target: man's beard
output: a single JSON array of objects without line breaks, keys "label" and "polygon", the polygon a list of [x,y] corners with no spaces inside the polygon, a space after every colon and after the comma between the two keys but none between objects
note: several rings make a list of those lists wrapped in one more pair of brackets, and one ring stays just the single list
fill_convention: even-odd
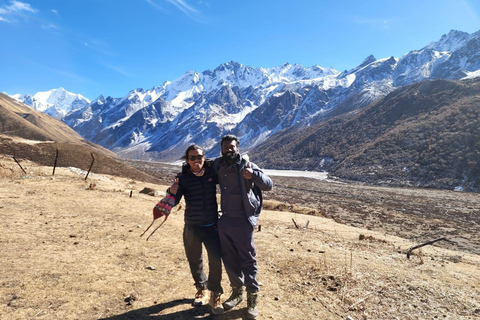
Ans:
[{"label": "man's beard", "polygon": [[233,151],[231,152],[222,153],[222,155],[223,159],[229,162],[233,162],[234,161],[238,158],[239,154]]}]

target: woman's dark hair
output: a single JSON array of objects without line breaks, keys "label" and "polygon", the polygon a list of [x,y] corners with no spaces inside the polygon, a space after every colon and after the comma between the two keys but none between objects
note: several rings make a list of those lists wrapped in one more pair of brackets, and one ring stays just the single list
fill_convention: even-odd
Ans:
[{"label": "woman's dark hair", "polygon": [[194,150],[201,150],[205,155],[204,149],[201,147],[195,144],[190,146],[189,146],[186,151],[184,156],[181,157],[182,160],[186,160],[188,159],[188,155],[189,151]]}]

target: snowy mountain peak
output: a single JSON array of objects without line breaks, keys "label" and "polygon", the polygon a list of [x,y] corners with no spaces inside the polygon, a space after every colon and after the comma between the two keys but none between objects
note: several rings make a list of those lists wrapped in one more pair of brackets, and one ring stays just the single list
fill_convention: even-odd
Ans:
[{"label": "snowy mountain peak", "polygon": [[[126,157],[158,159],[176,159],[178,150],[182,150],[192,142],[205,146],[206,150],[218,155],[218,150],[213,149],[219,136],[226,133],[236,134],[243,143],[243,147],[247,149],[267,139],[280,130],[294,126],[309,125],[345,110],[358,110],[386,95],[398,87],[429,79],[459,79],[469,76],[478,76],[480,67],[480,31],[473,34],[452,30],[438,40],[421,49],[411,51],[399,58],[391,57],[379,59],[370,54],[357,67],[341,73],[334,69],[318,66],[306,67],[297,63],[293,64],[287,63],[269,68],[247,66],[235,61],[228,61],[204,72],[189,71],[178,78],[148,90],[140,88],[131,91],[121,98],[99,96],[90,106],[80,95],[72,95],[62,88],[39,93],[34,96],[15,96],[30,105],[40,108],[49,114],[58,113],[63,110],[74,110],[81,100],[87,105],[79,111],[71,112],[64,120],[87,139],[118,152]],[[75,99],[77,105],[65,106],[68,99]]]},{"label": "snowy mountain peak", "polygon": [[346,70],[339,75],[339,78],[344,78],[355,73],[369,65],[377,61],[375,57],[373,55],[369,55],[368,57],[364,59],[362,63],[356,67],[350,70]]},{"label": "snowy mountain peak", "polygon": [[104,95],[102,94],[93,101],[92,102],[92,103],[103,104],[106,102],[106,99]]},{"label": "snowy mountain peak", "polygon": [[461,47],[472,38],[475,34],[471,35],[465,32],[455,30],[451,30],[448,34],[444,34],[439,41],[433,42],[426,46],[426,48],[431,49],[442,52],[445,51],[453,51],[457,50]]},{"label": "snowy mountain peak", "polygon": [[91,101],[79,94],[75,94],[67,91],[61,87],[60,88],[51,90],[44,92],[39,92],[32,96],[28,95],[18,95],[18,94],[11,96],[19,101],[28,105],[35,109],[46,113],[61,120],[68,113],[74,110],[84,108],[90,104]]},{"label": "snowy mountain peak", "polygon": [[243,67],[244,67],[243,65],[238,62],[234,61],[229,61],[218,66],[214,71],[215,72],[219,72],[227,70],[233,71],[237,71]]},{"label": "snowy mountain peak", "polygon": [[376,58],[372,54],[368,56],[359,66],[361,68],[371,63],[376,61]]}]

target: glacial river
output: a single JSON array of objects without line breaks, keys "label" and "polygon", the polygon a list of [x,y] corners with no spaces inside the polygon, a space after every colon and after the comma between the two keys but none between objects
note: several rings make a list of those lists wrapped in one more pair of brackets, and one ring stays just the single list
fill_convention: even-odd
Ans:
[{"label": "glacial river", "polygon": [[317,179],[322,180],[327,180],[328,176],[328,173],[324,172],[305,171],[287,170],[262,169],[262,171],[271,176],[297,177],[304,177]]}]

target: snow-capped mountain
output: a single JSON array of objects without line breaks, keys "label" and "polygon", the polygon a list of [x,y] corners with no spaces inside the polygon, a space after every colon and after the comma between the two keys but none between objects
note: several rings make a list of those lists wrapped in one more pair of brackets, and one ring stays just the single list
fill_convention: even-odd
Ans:
[{"label": "snow-capped mountain", "polygon": [[194,141],[205,146],[209,149],[215,145],[220,134],[231,131],[250,113],[265,102],[267,98],[291,85],[295,87],[308,85],[313,81],[321,83],[323,88],[335,87],[347,81],[342,79],[336,80],[339,72],[331,68],[326,69],[318,66],[306,68],[300,65],[285,64],[271,69],[257,68],[242,65],[237,62],[226,62],[212,71],[208,70],[201,73],[190,71],[176,80],[148,90],[138,89],[130,91],[126,96],[120,99],[100,97],[92,102],[88,107],[71,113],[63,120],[82,134],[85,138],[112,149],[125,156],[143,158],[147,152],[149,158],[156,159],[161,158],[176,159],[178,154],[177,150]]},{"label": "snow-capped mountain", "polygon": [[67,91],[63,88],[59,88],[44,92],[39,92],[32,96],[28,94],[22,95],[18,94],[12,95],[13,98],[35,109],[46,113],[58,119],[63,119],[65,115],[74,110],[86,108],[90,103],[91,101],[79,94],[75,94]]},{"label": "snow-capped mountain", "polygon": [[196,143],[204,147],[210,156],[218,155],[218,141],[223,134],[232,133],[240,137],[242,151],[246,151],[281,130],[295,126],[307,126],[340,113],[360,109],[385,96],[398,87],[428,79],[459,79],[480,75],[480,31],[472,34],[453,30],[436,41],[419,50],[413,50],[399,58],[391,57],[376,60],[375,56],[368,56],[358,67],[340,73],[336,69],[317,66],[307,68],[297,64],[287,64],[269,69],[248,67],[233,61],[222,64],[215,69],[201,72],[189,71],[179,78],[149,90],[135,89],[122,98],[100,97],[83,107],[73,106],[63,120],[87,139],[113,150],[126,157],[141,159],[177,160],[189,144]]}]

